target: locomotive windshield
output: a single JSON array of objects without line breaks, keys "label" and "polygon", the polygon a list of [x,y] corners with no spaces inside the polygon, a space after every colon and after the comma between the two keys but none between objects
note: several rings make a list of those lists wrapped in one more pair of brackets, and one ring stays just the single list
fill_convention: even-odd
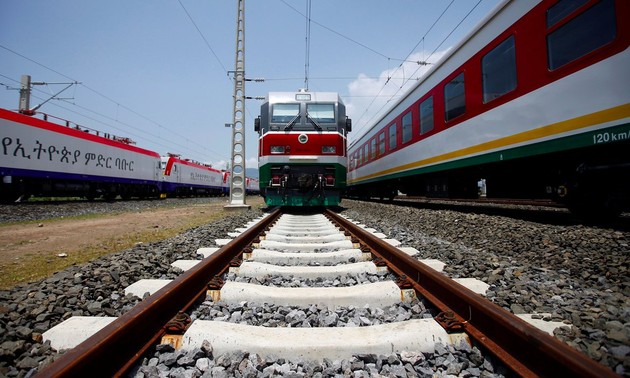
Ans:
[{"label": "locomotive windshield", "polygon": [[272,112],[271,123],[288,123],[294,121],[299,114],[300,110],[300,106],[299,102],[294,104],[277,104],[273,105]]},{"label": "locomotive windshield", "polygon": [[336,119],[335,103],[276,103],[271,106],[271,130],[324,130],[337,130]]},{"label": "locomotive windshield", "polygon": [[334,123],[335,119],[334,104],[307,104],[307,117],[318,123]]}]

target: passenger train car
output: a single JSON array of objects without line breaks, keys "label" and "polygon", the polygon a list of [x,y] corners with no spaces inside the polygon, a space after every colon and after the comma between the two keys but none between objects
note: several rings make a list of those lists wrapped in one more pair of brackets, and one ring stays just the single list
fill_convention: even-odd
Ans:
[{"label": "passenger train car", "polygon": [[[62,125],[0,108],[0,201],[11,202],[31,196],[84,197],[88,199],[103,198],[110,200],[119,196],[124,199],[135,198],[160,198],[171,196],[223,195],[229,193],[229,174],[200,163],[180,158],[176,155],[161,156],[156,152],[134,146],[129,139],[112,136],[66,122]],[[247,194],[254,194],[258,192],[256,179],[248,178]]]},{"label": "passenger train car", "polygon": [[341,192],[345,189],[347,169],[347,134],[351,129],[351,122],[346,116],[346,108],[337,93],[325,92],[310,92],[302,90],[297,92],[270,92],[261,108],[260,116],[255,120],[255,129],[259,134],[259,169],[260,191],[269,206],[331,206],[338,205],[341,199]]},{"label": "passenger train car", "polygon": [[349,147],[348,196],[394,197],[398,192],[435,197],[477,197],[479,181],[485,180],[488,197],[537,198],[551,197],[565,203],[575,212],[592,215],[614,215],[629,207],[630,185],[630,25],[630,2],[625,0],[522,0],[502,2],[473,30],[426,73],[415,86]]}]

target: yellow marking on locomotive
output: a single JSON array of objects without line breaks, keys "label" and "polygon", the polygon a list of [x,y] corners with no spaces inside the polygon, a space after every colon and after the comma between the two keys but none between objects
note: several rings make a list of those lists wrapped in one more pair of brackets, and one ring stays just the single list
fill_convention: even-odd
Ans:
[{"label": "yellow marking on locomotive", "polygon": [[630,117],[630,104],[625,104],[619,106],[563,121],[520,133],[472,146],[440,155],[399,166],[364,176],[358,179],[348,180],[348,183],[353,183],[387,174],[394,173],[406,170],[474,154],[498,148],[538,139],[599,124],[618,120]]}]

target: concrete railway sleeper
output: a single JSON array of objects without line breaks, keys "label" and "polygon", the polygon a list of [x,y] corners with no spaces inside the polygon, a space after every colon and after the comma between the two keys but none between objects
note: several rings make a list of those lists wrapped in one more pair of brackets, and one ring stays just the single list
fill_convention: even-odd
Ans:
[{"label": "concrete railway sleeper", "polygon": [[[409,255],[417,252],[400,246],[375,230],[367,229],[328,210],[323,214],[291,215],[276,210],[229,235],[235,239],[217,240],[218,248],[201,248],[198,252],[205,257],[198,261],[189,260],[173,262],[185,272],[175,280],[150,280],[132,285],[128,290],[142,298],[146,292],[151,294],[132,310],[118,318],[70,319],[44,334],[56,349],[70,349],[39,374],[43,376],[78,376],[97,371],[108,376],[123,375],[138,367],[137,360],[158,344],[171,344],[180,350],[207,350],[209,345],[214,356],[247,351],[263,358],[273,356],[289,360],[328,360],[345,359],[358,355],[388,355],[392,353],[431,353],[447,344],[473,343],[492,353],[518,376],[615,376],[609,369],[596,363],[559,341],[483,298],[484,285],[467,287],[472,280],[451,280],[439,272],[442,266],[435,260],[419,261]],[[340,310],[357,314],[342,327],[334,326]],[[89,325],[84,332],[76,332],[86,320]],[[69,338],[66,333],[80,334],[78,339]]]}]

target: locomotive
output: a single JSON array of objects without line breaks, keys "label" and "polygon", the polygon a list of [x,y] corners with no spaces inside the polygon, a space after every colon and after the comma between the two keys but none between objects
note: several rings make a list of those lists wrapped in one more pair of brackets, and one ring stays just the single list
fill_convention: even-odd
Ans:
[{"label": "locomotive", "polygon": [[255,131],[259,133],[259,147],[258,160],[260,192],[268,206],[334,206],[339,204],[342,192],[346,187],[347,164],[347,135],[351,130],[351,121],[346,115],[346,108],[337,93],[329,92],[310,92],[305,89],[295,92],[270,92],[261,107],[260,114],[255,120]]},{"label": "locomotive", "polygon": [[[229,173],[214,169],[204,164],[170,154],[163,156],[156,152],[138,147],[128,139],[105,134],[65,121],[64,125],[47,121],[47,114],[43,120],[4,109],[0,109],[0,194],[0,201],[7,202],[26,199],[31,196],[84,197],[90,200],[101,197],[110,201],[120,195],[121,199],[140,198],[159,198],[178,196],[224,195],[229,192],[230,182]],[[253,194],[258,192],[258,180],[247,177],[247,192]]]},{"label": "locomotive", "polygon": [[170,193],[175,196],[202,196],[219,195],[224,194],[224,187],[223,182],[227,187],[226,173],[192,160],[186,159],[181,159],[179,155],[167,153],[167,156],[161,156],[162,177],[163,181],[162,190],[163,193]]},{"label": "locomotive", "polygon": [[528,1],[503,1],[460,42],[438,62],[364,134],[349,146],[348,196],[392,198],[398,194],[468,198],[479,196],[479,183],[485,181],[487,198],[551,198],[564,203],[578,215],[612,217],[630,207],[630,53],[630,2],[622,0],[532,0]]}]

